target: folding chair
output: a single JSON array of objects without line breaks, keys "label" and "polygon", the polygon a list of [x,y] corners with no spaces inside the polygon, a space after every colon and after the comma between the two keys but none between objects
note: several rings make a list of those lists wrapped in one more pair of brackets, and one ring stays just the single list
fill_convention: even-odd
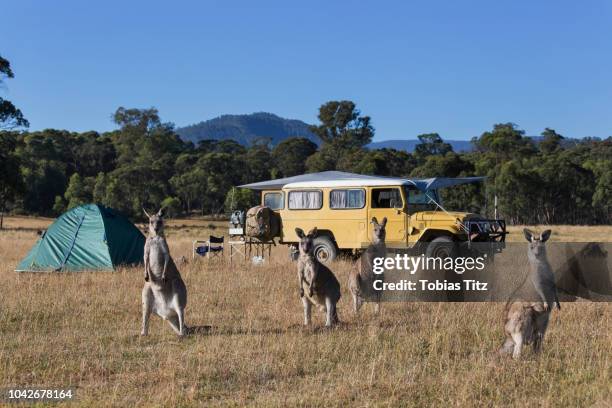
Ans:
[{"label": "folding chair", "polygon": [[[212,253],[213,257],[221,256],[222,258],[224,251],[224,237],[216,237],[211,235],[207,241],[197,240],[193,241],[192,251],[192,256],[195,260],[195,255],[198,254],[202,256],[206,256],[210,261]],[[205,244],[199,247],[198,244]]]}]

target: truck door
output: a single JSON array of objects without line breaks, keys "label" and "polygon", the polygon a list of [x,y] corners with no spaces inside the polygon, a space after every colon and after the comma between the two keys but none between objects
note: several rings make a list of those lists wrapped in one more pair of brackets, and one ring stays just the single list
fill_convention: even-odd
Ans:
[{"label": "truck door", "polygon": [[[386,243],[391,247],[405,247],[407,237],[406,228],[407,218],[404,211],[405,203],[399,187],[377,187],[371,189],[370,194],[368,221],[375,216],[380,223],[385,216],[387,218],[386,233]],[[368,231],[371,231],[371,225],[368,223]],[[371,233],[368,233],[368,239],[371,240]]]},{"label": "truck door", "polygon": [[433,200],[439,202],[439,198],[437,190],[428,190],[425,192],[418,189],[414,186],[405,186],[404,191],[407,203],[406,210],[407,218],[408,244],[413,245],[418,239],[422,235],[423,231],[418,229],[418,224],[416,221],[416,214],[420,212],[429,211],[434,211],[438,208]]}]

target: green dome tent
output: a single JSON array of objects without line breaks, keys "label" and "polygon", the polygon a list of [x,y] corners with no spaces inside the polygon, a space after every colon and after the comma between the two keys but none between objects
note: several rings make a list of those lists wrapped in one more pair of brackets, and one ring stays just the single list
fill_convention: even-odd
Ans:
[{"label": "green dome tent", "polygon": [[61,215],[47,230],[37,242],[26,257],[18,265],[15,270],[21,272],[81,271],[86,270],[114,270],[116,266],[127,264],[137,264],[142,262],[144,249],[145,237],[127,218],[115,210],[96,204],[87,204],[75,208]]}]

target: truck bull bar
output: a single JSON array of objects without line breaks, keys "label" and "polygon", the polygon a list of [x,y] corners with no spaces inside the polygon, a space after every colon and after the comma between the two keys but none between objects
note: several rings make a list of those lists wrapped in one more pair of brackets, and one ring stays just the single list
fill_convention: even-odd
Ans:
[{"label": "truck bull bar", "polygon": [[505,240],[507,233],[505,220],[497,219],[476,219],[472,220],[467,220],[462,223],[464,227],[467,235],[468,246],[469,248],[471,243],[491,243],[495,252],[500,252],[505,246]]}]

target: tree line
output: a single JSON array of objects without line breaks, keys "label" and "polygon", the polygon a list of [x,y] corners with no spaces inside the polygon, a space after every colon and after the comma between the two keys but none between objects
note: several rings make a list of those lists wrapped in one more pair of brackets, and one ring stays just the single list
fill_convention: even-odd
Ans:
[{"label": "tree line", "polygon": [[98,202],[137,218],[142,216],[142,207],[166,207],[171,215],[216,214],[249,207],[259,200],[254,192],[234,187],[252,182],[328,170],[339,170],[364,174],[420,178],[435,177],[488,176],[485,183],[454,187],[442,191],[443,205],[447,210],[467,210],[493,217],[495,195],[498,200],[498,214],[510,223],[537,224],[610,224],[612,220],[612,139],[587,138],[568,145],[554,129],[545,129],[536,143],[513,123],[501,123],[471,140],[475,148],[473,152],[457,152],[436,133],[418,135],[420,142],[413,153],[391,149],[367,149],[375,131],[368,116],[362,115],[352,101],[330,101],[320,106],[317,124],[310,128],[322,141],[320,147],[306,138],[291,137],[272,147],[265,137],[247,147],[233,141],[202,140],[197,144],[183,141],[175,132],[172,124],[163,122],[156,109],[134,109],[118,108],[112,117],[118,129],[102,133],[49,129],[33,132],[14,129],[28,125],[20,111],[14,127],[0,130],[0,211],[20,214],[54,216],[83,203]]}]

